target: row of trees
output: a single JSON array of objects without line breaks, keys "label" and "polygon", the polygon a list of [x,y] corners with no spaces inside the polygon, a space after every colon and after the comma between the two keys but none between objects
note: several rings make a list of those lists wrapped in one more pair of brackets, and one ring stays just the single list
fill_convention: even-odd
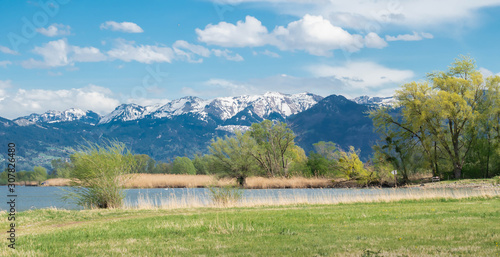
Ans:
[{"label": "row of trees", "polygon": [[420,170],[431,170],[434,176],[461,178],[468,177],[490,177],[499,174],[500,166],[500,76],[493,76],[485,79],[478,70],[473,59],[466,56],[462,56],[454,61],[447,71],[432,72],[427,75],[427,81],[421,82],[414,82],[403,85],[401,89],[396,91],[397,109],[384,108],[371,111],[371,115],[376,129],[383,139],[375,147],[375,160],[379,162],[388,162],[403,173],[403,177],[406,181],[410,173]]},{"label": "row of trees", "polygon": [[[44,181],[49,177],[45,168],[40,166],[35,166],[32,171],[24,171],[26,170],[16,172],[16,181],[19,182],[37,182],[39,183]],[[8,183],[8,173],[9,172],[5,171],[0,173],[0,184],[4,185]]]}]

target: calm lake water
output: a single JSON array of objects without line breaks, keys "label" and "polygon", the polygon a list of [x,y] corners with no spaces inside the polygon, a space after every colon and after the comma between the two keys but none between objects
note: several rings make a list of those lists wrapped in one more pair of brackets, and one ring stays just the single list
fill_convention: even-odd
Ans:
[{"label": "calm lake water", "polygon": [[[390,188],[386,189],[253,189],[243,190],[243,199],[250,201],[254,200],[269,199],[300,199],[358,197],[368,198],[372,195],[379,194],[392,194],[396,193],[401,194],[409,193],[421,190],[419,188],[405,189],[393,189]],[[16,211],[23,211],[31,209],[36,209],[54,207],[60,209],[82,209],[78,206],[60,199],[66,192],[63,190],[71,190],[67,187],[32,187],[18,186],[16,189]],[[176,188],[164,189],[161,188],[157,189],[127,189],[125,202],[133,205],[142,199],[151,199],[155,201],[167,202],[173,199],[179,200],[196,198],[198,202],[204,205],[210,202],[208,189],[202,188]],[[0,193],[1,199],[0,210],[8,210],[8,200],[7,195],[9,194],[7,186],[0,186]],[[444,189],[435,189],[437,194],[441,194]],[[449,193],[454,193],[452,189],[445,189]],[[463,189],[454,189],[457,191],[463,191]],[[428,193],[432,189],[426,189]]]}]

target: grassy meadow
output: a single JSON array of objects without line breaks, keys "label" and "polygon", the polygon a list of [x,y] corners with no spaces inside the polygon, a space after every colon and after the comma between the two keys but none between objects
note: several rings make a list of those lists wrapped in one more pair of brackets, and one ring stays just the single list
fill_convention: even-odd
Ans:
[{"label": "grassy meadow", "polygon": [[[17,250],[7,249],[5,241],[0,251],[1,256],[434,256],[500,256],[500,198],[496,196],[451,199],[404,200],[372,203],[355,203],[328,205],[299,205],[221,208],[199,208],[138,210],[134,209],[93,210],[73,211],[49,209],[22,212],[17,215]],[[7,222],[4,218],[1,223],[1,229],[7,229]]]}]

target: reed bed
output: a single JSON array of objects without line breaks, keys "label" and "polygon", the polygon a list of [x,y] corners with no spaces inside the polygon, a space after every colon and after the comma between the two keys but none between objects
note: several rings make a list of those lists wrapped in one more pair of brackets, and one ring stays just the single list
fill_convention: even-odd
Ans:
[{"label": "reed bed", "polygon": [[260,189],[283,188],[324,188],[332,186],[332,179],[322,178],[307,178],[303,177],[281,178],[273,178],[255,177],[251,177],[247,179],[245,188],[252,189]]},{"label": "reed bed", "polygon": [[244,196],[238,201],[222,206],[212,202],[207,192],[201,194],[189,193],[180,196],[173,194],[151,196],[147,195],[139,196],[136,202],[125,201],[124,206],[125,209],[175,209],[179,208],[214,207],[247,207],[270,206],[298,205],[303,204],[333,204],[356,203],[379,202],[391,202],[405,200],[446,199],[458,199],[478,197],[483,197],[488,198],[500,196],[500,187],[490,188],[444,189],[422,189],[418,188],[396,189],[380,189],[368,190],[359,194],[352,194],[348,192],[360,189],[353,189],[345,190],[340,193],[334,190],[321,190],[313,195],[298,191],[292,194],[272,196],[254,197]]},{"label": "reed bed", "polygon": [[[236,180],[228,178],[217,179],[217,177],[212,175],[193,175],[171,174],[135,174],[125,185],[126,188],[194,188],[214,186],[222,187],[223,186],[236,185]],[[249,177],[246,181],[245,188],[250,189],[294,188],[323,188],[332,186],[332,180],[325,178],[306,178],[302,177],[282,178]],[[58,178],[53,178],[46,181],[48,186],[70,186],[70,179]]]}]

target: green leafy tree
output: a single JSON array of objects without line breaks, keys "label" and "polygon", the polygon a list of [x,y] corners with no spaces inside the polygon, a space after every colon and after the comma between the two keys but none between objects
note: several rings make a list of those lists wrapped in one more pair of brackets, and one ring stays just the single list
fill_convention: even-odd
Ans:
[{"label": "green leafy tree", "polygon": [[75,187],[73,192],[66,196],[66,199],[74,199],[78,205],[90,208],[115,208],[120,207],[125,196],[122,189],[125,183],[129,181],[133,172],[137,169],[137,159],[128,151],[123,143],[111,141],[101,145],[90,143],[86,146],[82,146],[80,150],[71,156],[72,168],[71,173],[72,183]]},{"label": "green leafy tree", "polygon": [[208,156],[201,156],[197,154],[193,157],[195,158],[192,160],[194,166],[196,170],[196,174],[200,175],[204,175],[208,174],[208,166],[209,161],[207,157]]},{"label": "green leafy tree", "polygon": [[39,166],[35,166],[33,171],[32,174],[32,180],[39,182],[43,181],[47,179],[47,170],[43,167]]},{"label": "green leafy tree", "polygon": [[[473,148],[477,138],[477,133],[486,108],[482,108],[489,92],[487,83],[484,83],[483,77],[476,67],[474,60],[468,57],[463,56],[456,60],[448,70],[435,72],[428,74],[428,82],[413,82],[403,85],[401,90],[397,91],[395,97],[398,101],[398,105],[401,109],[401,117],[394,117],[382,112],[378,115],[385,123],[390,123],[405,131],[406,137],[418,141],[419,145],[428,159],[436,166],[438,153],[442,153],[452,166],[455,178],[461,178],[464,164],[467,156]],[[435,166],[433,174],[437,172]]]},{"label": "green leafy tree", "polygon": [[258,146],[252,153],[252,155],[258,162],[261,167],[267,172],[268,176],[289,176],[288,172],[289,166],[293,161],[289,154],[294,147],[294,140],[295,136],[292,130],[288,128],[286,123],[279,122],[275,122],[268,120],[264,120],[262,123],[253,123],[249,132],[250,136],[255,139]]},{"label": "green leafy tree", "polygon": [[184,174],[195,175],[196,173],[196,169],[193,164],[191,160],[187,157],[176,157],[172,165],[172,173],[175,174]]},{"label": "green leafy tree", "polygon": [[53,169],[52,170],[52,174],[51,172],[52,177],[63,178],[70,178],[71,164],[62,159],[55,159],[51,161],[51,165]]},{"label": "green leafy tree", "polygon": [[347,152],[340,150],[339,153],[338,166],[341,171],[347,179],[360,179],[364,178],[369,175],[362,162],[359,158],[358,154],[353,146],[350,146],[349,151]]},{"label": "green leafy tree", "polygon": [[211,168],[214,172],[222,176],[236,178],[240,186],[244,186],[247,177],[258,173],[260,169],[256,161],[252,156],[252,153],[257,146],[255,140],[251,137],[249,133],[242,134],[240,131],[236,131],[235,136],[231,137],[219,138],[213,140],[209,147],[209,150],[211,154]]}]

